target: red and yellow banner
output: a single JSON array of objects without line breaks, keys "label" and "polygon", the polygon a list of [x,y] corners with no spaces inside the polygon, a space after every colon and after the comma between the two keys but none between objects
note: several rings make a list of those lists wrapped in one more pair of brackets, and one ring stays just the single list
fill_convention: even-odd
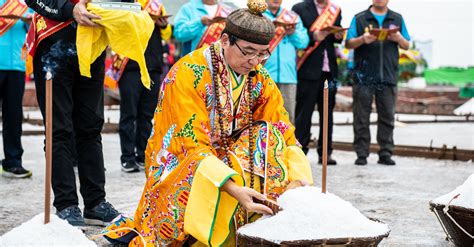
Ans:
[{"label": "red and yellow banner", "polygon": [[151,15],[157,16],[161,16],[163,12],[164,5],[163,5],[161,0],[150,0],[145,4],[144,9],[145,10]]},{"label": "red and yellow banner", "polygon": [[72,23],[72,20],[65,22],[59,22],[48,19],[36,13],[32,17],[32,22],[28,31],[24,48],[26,48],[26,52],[23,54],[26,54],[26,74],[30,74],[33,73],[33,59],[37,48],[40,42],[46,38]]},{"label": "red and yellow banner", "polygon": [[[26,73],[29,74],[33,73],[33,58],[35,54],[36,49],[41,41],[55,33],[65,27],[71,24],[74,20],[70,20],[65,22],[60,22],[52,20],[35,13],[32,18],[32,22],[28,31],[25,44],[26,52]],[[73,3],[79,2],[79,0],[69,0]]]},{"label": "red and yellow banner", "polygon": [[[340,7],[328,1],[328,4],[321,14],[319,16],[312,25],[309,31],[313,32],[324,29],[329,26],[333,26],[341,10]],[[305,61],[311,54],[320,44],[317,40],[314,45],[307,48],[303,51],[298,53],[298,59],[297,66],[299,70]]]},{"label": "red and yellow banner", "polygon": [[269,48],[270,52],[274,52],[273,51],[283,39],[285,37],[286,33],[285,25],[296,25],[296,22],[298,18],[297,14],[291,11],[283,8],[280,14],[274,21],[276,27],[275,32],[275,37],[271,40]]},{"label": "red and yellow banner", "polygon": [[[60,22],[52,20],[35,13],[33,16],[32,22],[29,29],[27,36],[25,45],[29,55],[32,57],[34,56],[36,49],[39,43],[46,38],[72,23],[73,21],[72,19],[68,21],[64,22]],[[78,3],[80,0],[69,0],[73,3]]]},{"label": "red and yellow banner", "polygon": [[[20,17],[26,12],[28,8],[26,4],[23,2],[18,1],[20,0],[7,0],[5,4],[0,8],[0,15],[5,16],[16,16]],[[13,18],[4,18],[0,17],[0,36],[7,32],[18,20],[19,19]]]},{"label": "red and yellow banner", "polygon": [[112,56],[112,62],[107,67],[105,72],[104,85],[107,88],[111,89],[115,89],[118,87],[118,83],[129,60],[128,58],[117,54],[116,54]]},{"label": "red and yellow banner", "polygon": [[208,46],[213,43],[220,39],[221,34],[225,27],[225,19],[231,12],[232,11],[228,9],[220,5],[219,5],[215,15],[212,20],[216,20],[215,22],[208,26],[208,27],[202,37],[196,48],[197,49],[198,49],[204,46]]},{"label": "red and yellow banner", "polygon": [[26,42],[26,47],[29,55],[34,56],[37,47],[40,42],[46,38],[72,23],[72,20],[64,22],[60,22],[49,19],[42,16],[36,13],[33,16],[32,22],[27,35]]}]

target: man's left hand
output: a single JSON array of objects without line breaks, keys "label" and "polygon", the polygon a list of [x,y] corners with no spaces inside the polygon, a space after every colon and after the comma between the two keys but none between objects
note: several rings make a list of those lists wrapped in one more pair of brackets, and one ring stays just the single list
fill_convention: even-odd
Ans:
[{"label": "man's left hand", "polygon": [[286,190],[288,190],[295,189],[301,187],[308,186],[310,185],[307,181],[303,180],[296,180],[291,182],[287,185]]},{"label": "man's left hand", "polygon": [[335,39],[340,40],[342,40],[344,37],[345,33],[343,30],[342,32],[338,32],[334,34],[335,38]]},{"label": "man's left hand", "polygon": [[155,20],[156,25],[160,27],[161,28],[166,28],[168,24],[168,19],[165,17],[160,17],[162,18],[157,18],[156,22]]},{"label": "man's left hand", "polygon": [[403,38],[403,37],[399,31],[395,32],[397,33],[388,34],[390,35],[386,38],[389,40],[393,42],[399,43]]}]

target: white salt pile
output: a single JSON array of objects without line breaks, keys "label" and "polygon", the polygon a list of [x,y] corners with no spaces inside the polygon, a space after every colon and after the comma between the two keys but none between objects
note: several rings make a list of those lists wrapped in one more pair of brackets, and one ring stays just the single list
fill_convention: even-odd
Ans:
[{"label": "white salt pile", "polygon": [[335,238],[362,237],[374,237],[387,234],[391,231],[387,225],[370,220],[363,215],[349,203],[330,193],[324,194],[320,192],[321,188],[305,186],[285,192],[278,200],[279,205],[284,209],[272,217],[265,217],[251,224],[246,225],[238,230],[239,234],[251,237],[258,237],[274,243],[279,244],[284,241],[311,240]]},{"label": "white salt pile", "polygon": [[[466,208],[470,209],[474,209],[474,174],[471,174],[467,180],[460,186],[454,190],[449,193],[439,197],[432,201],[437,204],[447,205],[449,202],[451,206],[452,205]],[[453,198],[457,195],[460,195],[456,198]]]},{"label": "white salt pile", "polygon": [[18,247],[37,246],[79,246],[83,247],[96,246],[96,244],[90,240],[83,234],[81,230],[68,224],[65,220],[60,219],[55,215],[51,215],[49,224],[44,225],[44,218],[43,214],[39,214],[28,221],[6,233],[0,237],[0,246]]}]

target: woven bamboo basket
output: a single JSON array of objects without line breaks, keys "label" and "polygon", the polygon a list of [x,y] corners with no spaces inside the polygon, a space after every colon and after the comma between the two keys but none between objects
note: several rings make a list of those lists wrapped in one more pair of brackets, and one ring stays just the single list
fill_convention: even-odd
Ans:
[{"label": "woven bamboo basket", "polygon": [[474,236],[474,209],[469,209],[457,206],[449,205],[446,212],[444,210],[446,205],[430,202],[430,210],[434,212],[443,229],[447,235],[447,238],[457,246],[460,247],[470,247],[474,246],[474,240],[469,235]]},{"label": "woven bamboo basket", "polygon": [[[376,246],[384,239],[382,238],[388,237],[390,232],[387,232],[386,234],[378,236],[368,237],[355,237],[339,238],[321,239],[311,240],[289,241],[285,241],[279,244],[274,243],[264,239],[245,236],[238,234],[238,246],[248,246],[253,247],[260,246],[265,247],[284,246],[282,247],[289,246],[313,247],[320,246],[341,246],[364,247],[371,247]],[[375,219],[370,219],[374,221],[379,222],[379,220]]]}]

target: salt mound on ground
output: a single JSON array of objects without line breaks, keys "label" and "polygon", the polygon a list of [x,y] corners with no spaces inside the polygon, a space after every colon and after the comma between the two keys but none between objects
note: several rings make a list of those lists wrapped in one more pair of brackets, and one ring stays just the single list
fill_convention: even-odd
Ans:
[{"label": "salt mound on ground", "polygon": [[96,246],[96,244],[90,240],[83,234],[81,230],[68,224],[67,221],[60,219],[55,215],[51,215],[49,224],[44,225],[44,214],[38,214],[30,220],[11,230],[0,237],[0,246],[7,246],[11,247],[18,246],[24,247],[29,246],[79,246],[83,247]]},{"label": "salt mound on ground", "polygon": [[265,217],[253,223],[244,226],[238,230],[239,234],[251,237],[258,237],[279,244],[284,241],[311,240],[334,238],[363,237],[374,237],[384,235],[391,232],[387,225],[370,220],[363,215],[348,202],[330,193],[324,194],[320,192],[320,188],[307,186],[287,191],[278,200],[279,205],[284,209],[272,217]]},{"label": "salt mound on ground", "polygon": [[[454,190],[449,193],[439,197],[432,201],[435,202],[433,203],[446,205],[450,202],[450,205],[458,206],[470,209],[474,209],[474,174],[471,174],[467,180],[460,186]],[[458,193],[459,195],[457,198],[453,199]]]}]

